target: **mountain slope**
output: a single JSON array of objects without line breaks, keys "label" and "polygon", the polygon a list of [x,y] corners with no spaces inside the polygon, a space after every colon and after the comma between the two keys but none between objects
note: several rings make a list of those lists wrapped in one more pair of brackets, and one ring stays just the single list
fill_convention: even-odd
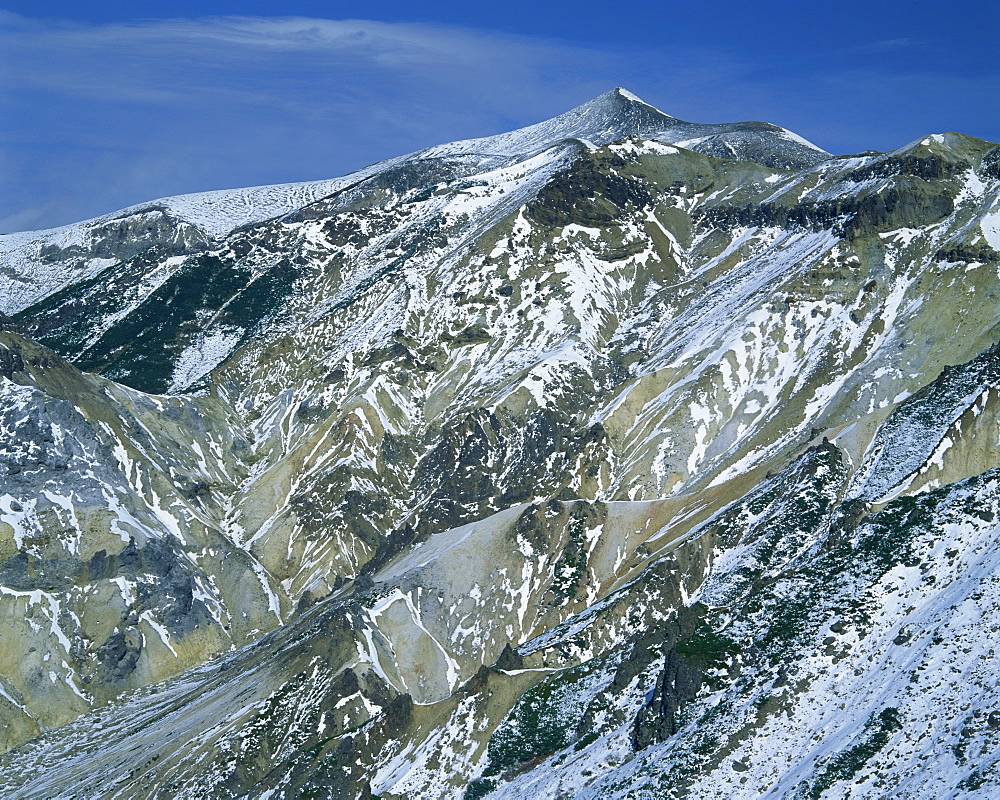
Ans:
[{"label": "mountain slope", "polygon": [[[9,748],[44,735],[4,757],[4,796],[161,797],[559,796],[739,796],[877,796],[915,771],[940,794],[994,787],[990,629],[974,621],[991,611],[997,499],[1000,147],[956,134],[930,136],[891,153],[834,158],[763,122],[705,126],[678,121],[618,89],[555,119],[510,134],[431,148],[295,194],[268,188],[225,197],[284,197],[211,222],[202,200],[158,201],[169,221],[147,237],[148,208],[7,242],[9,285],[0,363],[5,395],[0,582],[10,618],[26,617],[0,667]],[[849,698],[878,683],[864,704]],[[124,243],[108,244],[112,221]]]}]

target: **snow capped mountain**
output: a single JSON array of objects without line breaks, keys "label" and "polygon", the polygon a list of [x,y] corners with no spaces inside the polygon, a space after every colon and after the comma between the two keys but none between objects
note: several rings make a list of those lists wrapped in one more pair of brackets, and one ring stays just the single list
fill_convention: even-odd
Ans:
[{"label": "snow capped mountain", "polygon": [[5,267],[5,276],[14,282],[0,299],[0,313],[13,313],[73,281],[91,277],[117,259],[127,258],[131,250],[154,248],[161,252],[186,253],[206,247],[242,227],[288,214],[396,167],[431,161],[467,160],[470,174],[533,156],[551,148],[573,143],[593,148],[633,136],[668,143],[683,141],[694,150],[730,158],[749,152],[777,166],[812,165],[830,155],[786,130],[763,123],[704,125],[683,122],[660,112],[623,89],[615,89],[551,120],[505,134],[441,145],[367,167],[340,179],[199,193],[159,199],[81,223],[51,230],[0,235],[0,255]]},{"label": "snow capped mountain", "polygon": [[433,147],[330,181],[171,197],[66,228],[0,237],[0,421],[0,607],[7,611],[0,669],[4,797],[757,797],[799,797],[980,796],[996,789],[1000,702],[993,680],[1000,411],[1000,147],[957,134],[932,135],[889,153],[834,157],[778,126],[757,122],[706,125],[676,120],[618,88],[555,118],[511,133]]}]

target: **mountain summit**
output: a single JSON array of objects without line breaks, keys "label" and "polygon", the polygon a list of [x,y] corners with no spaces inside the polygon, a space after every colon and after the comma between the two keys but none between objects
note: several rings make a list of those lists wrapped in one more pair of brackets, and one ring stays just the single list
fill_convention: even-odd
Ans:
[{"label": "mountain summit", "polygon": [[1000,598],[1000,146],[955,134],[929,136],[892,152],[833,158],[776,125],[683,123],[618,88],[556,118],[515,132],[425,149],[331,181],[167,198],[63,229],[0,237],[0,797],[9,798],[501,798],[998,796],[996,638],[991,626]]},{"label": "mountain summit", "polygon": [[659,111],[624,89],[616,88],[549,120],[507,133],[478,139],[464,140],[418,152],[416,157],[423,157],[472,153],[517,156],[531,156],[564,140],[579,140],[594,148],[629,138],[647,138],[667,135],[681,126],[687,125]]},{"label": "mountain summit", "polygon": [[423,151],[419,155],[440,155],[467,152],[529,156],[564,139],[577,139],[592,147],[600,147],[616,141],[633,138],[681,145],[698,152],[724,157],[756,161],[770,167],[785,168],[813,166],[831,155],[779,126],[758,122],[703,124],[685,122],[665,114],[626,90],[619,87],[550,120],[509,133],[481,139],[467,140]]}]

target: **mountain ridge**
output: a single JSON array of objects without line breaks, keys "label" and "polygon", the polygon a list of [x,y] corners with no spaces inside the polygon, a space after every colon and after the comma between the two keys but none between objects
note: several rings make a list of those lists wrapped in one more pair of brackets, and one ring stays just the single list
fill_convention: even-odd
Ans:
[{"label": "mountain ridge", "polygon": [[[765,123],[738,123],[711,125],[683,122],[663,113],[622,89],[614,89],[550,120],[506,133],[434,146],[380,162],[335,179],[186,194],[141,203],[85,221],[42,231],[30,231],[0,235],[0,256],[5,262],[7,278],[24,283],[21,271],[27,262],[37,265],[31,281],[38,283],[37,264],[51,261],[57,251],[71,252],[83,244],[86,228],[98,229],[98,238],[120,241],[127,238],[147,239],[147,246],[163,247],[165,234],[178,243],[207,248],[238,228],[276,218],[345,189],[392,167],[432,159],[478,156],[482,158],[525,158],[570,139],[602,144],[631,136],[658,133],[665,142],[700,133],[705,142],[688,142],[697,149],[699,143],[724,157],[737,155],[725,150],[730,133],[760,139],[760,126],[767,126],[767,133],[789,132]],[[829,155],[796,136],[779,147],[776,158],[795,163],[810,164]],[[78,270],[73,280],[92,278],[104,257],[98,243],[97,252],[90,253],[91,265]],[[7,313],[21,309],[11,305],[8,291],[0,311]],[[53,275],[48,291],[63,287]],[[746,142],[740,142],[741,149],[747,150]],[[488,166],[481,162],[476,169]],[[182,246],[177,252],[190,250]]]}]

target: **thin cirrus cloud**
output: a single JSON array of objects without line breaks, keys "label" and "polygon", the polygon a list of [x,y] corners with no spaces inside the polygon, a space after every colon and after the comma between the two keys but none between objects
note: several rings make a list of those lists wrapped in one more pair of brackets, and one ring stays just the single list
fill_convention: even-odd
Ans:
[{"label": "thin cirrus cloud", "polygon": [[[857,58],[865,43],[850,43],[851,70],[823,63],[667,44],[662,48],[601,46],[441,25],[299,18],[219,17],[95,25],[38,21],[0,11],[0,233],[63,224],[161,196],[200,190],[333,177],[382,159],[441,142],[504,131],[555,115],[616,85],[624,85],[670,114],[699,121],[763,119],[787,126],[833,152],[892,147],[934,130],[962,128],[962,119],[940,126],[929,109],[942,116],[970,105],[971,97],[996,86],[996,75],[984,74],[978,83],[943,74],[913,74]],[[872,52],[908,47],[909,42],[871,42]],[[885,115],[886,104],[895,104],[895,114]]]}]

